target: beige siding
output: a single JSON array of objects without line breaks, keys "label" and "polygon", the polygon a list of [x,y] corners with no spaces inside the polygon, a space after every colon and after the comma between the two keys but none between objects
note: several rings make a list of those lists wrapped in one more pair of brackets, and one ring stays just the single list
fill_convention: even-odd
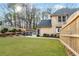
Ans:
[{"label": "beige siding", "polygon": [[60,32],[56,32],[56,27],[61,27],[62,26],[62,22],[59,23],[58,20],[58,16],[57,15],[53,15],[51,18],[51,22],[52,26],[51,28],[47,27],[49,28],[38,28],[40,29],[40,33],[41,37],[44,33],[51,34],[56,34]]},{"label": "beige siding", "polygon": [[52,26],[56,26],[56,25],[58,22],[58,16],[52,16],[51,21],[52,19]]},{"label": "beige siding", "polygon": [[44,36],[42,35],[46,33],[47,34],[52,34],[53,33],[52,28],[40,28],[40,36]]},{"label": "beige siding", "polygon": [[56,34],[56,28],[58,21],[58,16],[52,16],[51,20],[52,22],[52,33]]},{"label": "beige siding", "polygon": [[51,17],[52,27],[51,28],[47,27],[49,28],[39,28],[40,30],[40,35],[41,37],[44,33],[49,34],[56,34],[56,28],[58,21],[58,16],[53,16]]}]

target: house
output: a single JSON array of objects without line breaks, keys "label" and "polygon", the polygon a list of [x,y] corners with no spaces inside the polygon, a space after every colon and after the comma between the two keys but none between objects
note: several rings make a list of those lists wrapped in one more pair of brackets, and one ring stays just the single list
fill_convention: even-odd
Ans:
[{"label": "house", "polygon": [[37,34],[38,35],[43,36],[43,34],[47,34],[52,35],[50,34],[59,35],[61,30],[62,25],[66,24],[67,19],[75,12],[79,10],[78,8],[72,9],[67,8],[63,8],[58,10],[57,11],[50,15],[50,19],[46,20],[41,20],[38,25]]}]

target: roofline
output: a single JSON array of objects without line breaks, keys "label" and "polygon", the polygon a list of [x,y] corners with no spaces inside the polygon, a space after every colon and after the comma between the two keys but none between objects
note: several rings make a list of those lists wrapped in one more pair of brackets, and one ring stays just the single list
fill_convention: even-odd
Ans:
[{"label": "roofline", "polygon": [[37,27],[40,28],[51,28],[53,26],[46,26],[48,27],[44,26],[46,27]]},{"label": "roofline", "polygon": [[50,17],[55,16],[65,16],[69,14],[61,14],[59,15],[55,14],[51,14]]}]

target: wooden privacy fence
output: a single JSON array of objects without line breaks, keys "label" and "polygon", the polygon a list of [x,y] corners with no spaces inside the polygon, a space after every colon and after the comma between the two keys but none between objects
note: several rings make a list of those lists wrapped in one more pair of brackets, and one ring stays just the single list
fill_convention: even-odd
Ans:
[{"label": "wooden privacy fence", "polygon": [[65,45],[66,49],[68,55],[75,55],[79,56],[79,11],[76,12],[69,17],[66,24],[62,26],[62,27],[60,35],[60,39],[59,40]]}]

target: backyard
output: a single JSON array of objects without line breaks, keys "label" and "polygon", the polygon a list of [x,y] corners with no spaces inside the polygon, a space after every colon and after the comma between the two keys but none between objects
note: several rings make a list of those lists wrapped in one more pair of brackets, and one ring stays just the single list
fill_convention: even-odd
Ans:
[{"label": "backyard", "polygon": [[18,36],[14,36],[12,37],[0,37],[0,55],[3,56],[65,56],[66,54],[64,47],[55,37],[55,39],[51,38],[53,39],[45,38],[34,38],[30,37]]}]

